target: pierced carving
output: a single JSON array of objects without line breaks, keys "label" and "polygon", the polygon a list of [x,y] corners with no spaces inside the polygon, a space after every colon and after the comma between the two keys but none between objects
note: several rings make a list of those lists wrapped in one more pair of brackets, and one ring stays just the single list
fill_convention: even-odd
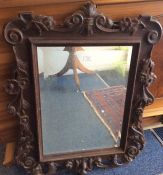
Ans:
[{"label": "pierced carving", "polygon": [[[151,104],[155,99],[148,89],[149,85],[153,82],[156,77],[152,71],[154,64],[151,59],[150,56],[153,44],[158,42],[162,33],[162,29],[159,23],[154,18],[147,16],[140,16],[136,18],[125,18],[119,21],[114,21],[111,19],[98,12],[94,3],[89,2],[76,12],[69,17],[67,17],[61,26],[57,25],[52,16],[48,16],[34,15],[30,12],[24,12],[18,15],[18,17],[11,21],[5,26],[4,35],[7,42],[13,46],[16,62],[16,67],[14,71],[13,78],[9,79],[5,85],[5,89],[8,94],[13,96],[13,99],[8,106],[8,112],[13,115],[19,117],[19,123],[20,131],[17,149],[15,157],[16,163],[24,167],[28,172],[32,172],[36,175],[44,175],[43,167],[48,164],[49,169],[48,171],[48,175],[54,174],[60,166],[76,172],[82,175],[92,170],[94,166],[104,168],[111,166],[119,166],[126,162],[133,160],[143,148],[144,144],[144,137],[141,123],[142,119],[143,110],[145,106]],[[126,148],[123,154],[119,154],[102,156],[93,156],[85,158],[68,160],[61,162],[50,162],[41,164],[37,159],[38,155],[36,155],[35,150],[37,150],[37,146],[35,135],[36,131],[31,124],[35,115],[32,111],[31,103],[34,103],[30,97],[33,86],[32,76],[30,70],[30,48],[29,37],[40,37],[45,36],[48,38],[48,32],[51,32],[51,35],[58,33],[70,33],[76,33],[79,35],[77,36],[84,35],[88,40],[91,35],[103,33],[104,35],[112,34],[116,37],[114,33],[119,34],[118,37],[126,36],[133,39],[135,35],[142,39],[140,54],[137,75],[136,73],[137,85],[134,92],[133,101],[128,129]],[[145,47],[146,49],[146,53],[142,52]]]},{"label": "pierced carving", "polygon": [[[153,18],[148,16],[141,16],[133,18],[128,17],[123,19],[118,22],[111,19],[98,12],[94,3],[89,2],[85,5],[78,11],[69,17],[66,18],[62,26],[57,26],[57,25],[52,16],[33,15],[31,12],[20,13],[16,19],[11,22],[7,24],[5,32],[5,37],[8,42],[13,45],[17,44],[22,42],[25,36],[23,35],[27,34],[27,37],[34,34],[42,36],[43,32],[49,31],[60,32],[76,32],[80,33],[84,35],[92,35],[98,31],[103,32],[123,32],[128,33],[132,35],[139,31],[142,28],[148,30],[147,40],[151,45],[157,42],[161,36],[161,27],[158,31],[151,28],[151,23],[155,26],[160,24]],[[34,32],[31,34],[27,33],[31,30]]]},{"label": "pierced carving", "polygon": [[103,161],[105,160],[100,157],[93,157],[91,158],[87,158],[72,160],[67,161],[66,164],[66,168],[70,170],[72,170],[82,175],[86,174],[94,168],[94,166],[98,167],[99,168],[106,168],[110,166],[111,160],[111,158],[109,163],[109,161],[105,159],[106,162]]},{"label": "pierced carving", "polygon": [[[33,156],[34,146],[34,137],[30,124],[30,118],[28,114],[28,111],[30,107],[30,104],[26,98],[25,99],[24,92],[27,88],[28,90],[29,79],[29,75],[28,73],[26,64],[21,60],[20,61],[18,57],[16,57],[17,67],[15,71],[17,76],[13,77],[16,79],[12,79],[8,80],[5,88],[6,92],[10,94],[10,95],[14,95],[15,97],[12,102],[8,105],[8,112],[13,115],[18,117],[19,119],[19,128],[20,130],[18,144],[18,148],[16,152],[16,156],[15,158],[16,162],[22,166],[26,169],[29,170],[33,169],[36,165],[37,164]],[[14,47],[15,55],[17,54],[17,53],[15,48]]]}]

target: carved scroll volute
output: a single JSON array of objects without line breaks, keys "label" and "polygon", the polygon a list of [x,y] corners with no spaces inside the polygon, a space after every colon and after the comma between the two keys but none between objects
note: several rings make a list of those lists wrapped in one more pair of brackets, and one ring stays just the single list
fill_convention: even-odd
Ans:
[{"label": "carved scroll volute", "polygon": [[[118,25],[115,23],[110,19],[106,17],[101,13],[98,12],[96,6],[93,2],[89,2],[83,6],[80,10],[76,12],[65,20],[64,25],[67,29],[71,29],[71,31],[76,32],[76,31],[81,33],[83,35],[87,36],[92,35],[97,32],[101,31],[102,32],[115,32],[119,31]],[[62,31],[66,31],[66,28],[65,30]]]},{"label": "carved scroll volute", "polygon": [[75,32],[76,31],[80,32],[81,34],[88,35],[92,35],[94,32],[95,18],[99,13],[97,11],[95,3],[89,2],[88,3],[84,5],[81,9],[76,12],[69,17],[65,19],[64,24],[65,27],[70,29]]},{"label": "carved scroll volute", "polygon": [[144,27],[148,33],[147,37],[147,41],[152,45],[156,44],[160,39],[162,36],[162,27],[160,23],[156,20],[156,18],[148,16],[144,16],[140,18],[142,19],[141,20],[145,27]]}]

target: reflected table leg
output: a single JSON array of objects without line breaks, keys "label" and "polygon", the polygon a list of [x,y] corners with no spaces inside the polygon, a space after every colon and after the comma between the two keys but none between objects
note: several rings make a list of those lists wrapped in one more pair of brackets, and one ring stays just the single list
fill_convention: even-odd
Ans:
[{"label": "reflected table leg", "polygon": [[82,50],[82,48],[80,47],[67,47],[66,46],[65,51],[69,51],[69,55],[66,65],[64,67],[60,72],[55,75],[60,76],[61,76],[66,73],[69,69],[73,69],[74,77],[75,82],[78,89],[80,89],[80,80],[78,74],[77,69],[81,71],[82,72],[89,74],[91,74],[95,72],[88,69],[80,62],[78,56],[77,58],[76,52]]}]

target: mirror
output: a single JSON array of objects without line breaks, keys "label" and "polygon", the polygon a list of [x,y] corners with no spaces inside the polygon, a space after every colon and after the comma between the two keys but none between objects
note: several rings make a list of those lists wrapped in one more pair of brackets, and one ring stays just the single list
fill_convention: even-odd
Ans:
[{"label": "mirror", "polygon": [[7,111],[19,119],[19,132],[17,148],[15,154],[15,161],[17,165],[21,166],[34,175],[43,175],[62,174],[62,170],[67,170],[72,171],[79,175],[85,175],[95,167],[102,168],[118,166],[133,160],[143,149],[144,145],[144,137],[142,125],[143,109],[148,105],[153,104],[154,98],[148,88],[155,78],[154,72],[152,72],[154,64],[151,58],[153,45],[157,43],[161,37],[162,32],[162,28],[159,22],[150,16],[129,17],[114,21],[97,11],[96,5],[92,2],[88,2],[70,16],[67,16],[63,23],[55,21],[53,16],[36,15],[30,12],[23,12],[9,22],[4,28],[4,37],[8,43],[12,46],[16,64],[13,65],[12,77],[6,81],[5,90],[12,98],[7,107]]},{"label": "mirror", "polygon": [[132,50],[132,46],[71,46],[67,47],[55,46],[53,47],[37,47],[37,52],[39,76],[40,92],[41,114],[43,148],[43,155],[58,154],[79,151],[107,148],[120,147],[121,130],[123,119],[126,93],[128,77],[130,66]]}]

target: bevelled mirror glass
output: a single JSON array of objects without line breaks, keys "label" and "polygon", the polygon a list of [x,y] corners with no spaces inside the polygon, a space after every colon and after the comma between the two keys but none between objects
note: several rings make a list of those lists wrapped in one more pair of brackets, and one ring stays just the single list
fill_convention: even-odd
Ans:
[{"label": "bevelled mirror glass", "polygon": [[55,21],[55,17],[51,16],[36,15],[29,12],[22,12],[14,19],[10,21],[4,28],[4,36],[7,42],[12,46],[15,57],[15,62],[11,78],[7,80],[5,87],[6,92],[13,97],[7,108],[8,112],[19,119],[19,134],[15,156],[15,161],[17,165],[21,166],[34,175],[53,175],[57,173],[62,174],[62,170],[69,170],[81,175],[88,173],[95,167],[104,168],[118,166],[133,160],[143,150],[144,144],[144,137],[142,125],[143,109],[148,105],[153,104],[154,98],[148,88],[155,78],[153,71],[154,64],[151,58],[153,45],[157,43],[161,37],[162,32],[162,28],[159,22],[151,16],[142,16],[131,18],[129,17],[115,21],[97,11],[96,5],[90,1],[84,5],[70,16],[66,17],[62,24]]},{"label": "bevelled mirror glass", "polygon": [[128,77],[132,52],[132,46],[66,46],[68,47],[61,46],[55,47],[37,47],[37,54],[40,91],[41,115],[42,131],[43,153],[45,155],[64,153],[97,149],[119,147],[120,143],[122,125],[124,113],[125,102]]}]

